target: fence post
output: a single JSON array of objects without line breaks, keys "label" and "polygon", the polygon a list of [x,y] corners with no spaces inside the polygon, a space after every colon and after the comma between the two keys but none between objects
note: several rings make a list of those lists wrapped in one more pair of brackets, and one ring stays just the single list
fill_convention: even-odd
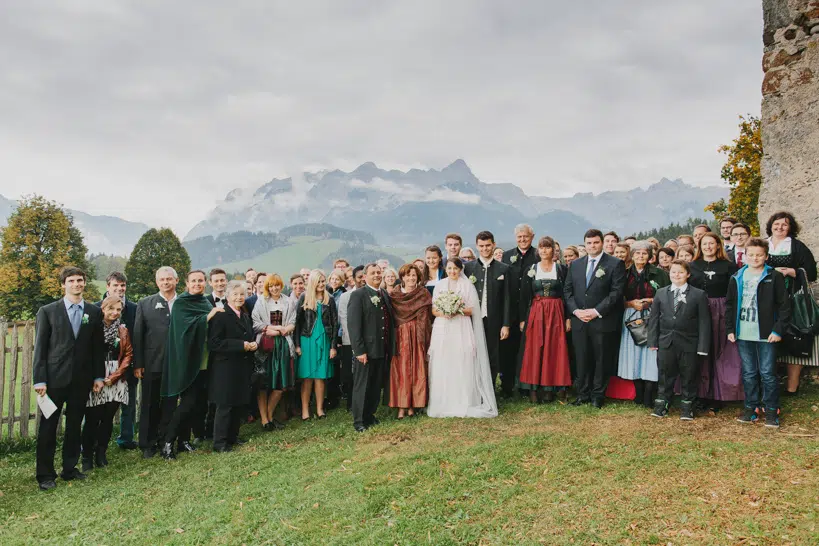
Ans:
[{"label": "fence post", "polygon": [[8,436],[11,440],[13,436],[13,431],[16,413],[15,403],[18,361],[17,352],[18,354],[19,336],[18,327],[15,322],[12,331],[10,367],[9,395],[8,402]]},{"label": "fence post", "polygon": [[20,423],[20,433],[22,438],[28,438],[29,434],[29,424],[31,409],[31,401],[33,362],[34,326],[32,321],[27,321],[25,325],[22,358],[21,406]]},{"label": "fence post", "polygon": [[6,340],[8,333],[8,326],[6,321],[2,320],[0,323],[0,439],[2,439],[2,426],[3,420],[2,420],[6,373]]}]

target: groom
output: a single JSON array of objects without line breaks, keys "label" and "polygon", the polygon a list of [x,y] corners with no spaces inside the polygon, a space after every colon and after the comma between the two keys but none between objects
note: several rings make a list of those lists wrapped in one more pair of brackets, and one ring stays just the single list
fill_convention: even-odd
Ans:
[{"label": "groom", "polygon": [[375,415],[378,408],[385,369],[394,351],[393,317],[389,297],[380,287],[382,279],[382,270],[376,263],[370,263],[365,266],[366,285],[350,293],[347,311],[347,325],[349,330],[350,344],[354,358],[352,366],[353,372],[352,411],[356,432],[363,432],[371,426],[380,424]]},{"label": "groom", "polygon": [[482,231],[476,235],[476,245],[479,252],[479,260],[465,264],[464,273],[475,286],[480,303],[480,311],[484,326],[487,348],[493,379],[501,372],[504,385],[510,378],[514,381],[515,370],[501,369],[500,342],[509,337],[511,321],[511,301],[509,289],[510,267],[494,259],[495,242],[493,234],[488,231]]}]

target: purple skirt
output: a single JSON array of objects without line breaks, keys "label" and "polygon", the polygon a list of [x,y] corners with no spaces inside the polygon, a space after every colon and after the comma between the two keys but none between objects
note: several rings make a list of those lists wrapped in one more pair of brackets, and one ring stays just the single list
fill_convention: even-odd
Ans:
[{"label": "purple skirt", "polygon": [[711,347],[708,356],[700,357],[700,380],[698,388],[698,398],[721,401],[733,401],[744,400],[744,394],[742,382],[742,370],[741,361],[736,344],[728,341],[725,322],[725,316],[726,298],[708,298],[709,307],[712,321]]}]

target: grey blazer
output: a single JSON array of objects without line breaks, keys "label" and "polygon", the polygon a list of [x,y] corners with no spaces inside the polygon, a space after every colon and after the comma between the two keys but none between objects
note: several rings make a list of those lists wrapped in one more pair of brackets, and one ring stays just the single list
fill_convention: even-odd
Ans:
[{"label": "grey blazer", "polygon": [[138,303],[133,335],[134,369],[143,369],[148,373],[162,373],[165,359],[170,319],[170,312],[168,304],[158,292],[157,294],[144,298]]}]

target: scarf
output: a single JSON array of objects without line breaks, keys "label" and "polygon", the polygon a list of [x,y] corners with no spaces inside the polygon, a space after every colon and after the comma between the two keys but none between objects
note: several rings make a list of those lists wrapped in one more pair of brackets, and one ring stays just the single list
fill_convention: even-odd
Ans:
[{"label": "scarf", "polygon": [[432,323],[432,315],[431,313],[432,297],[424,285],[419,285],[416,289],[411,292],[407,293],[398,290],[390,296],[392,304],[395,322],[395,327],[398,328],[404,324],[415,321],[417,322],[418,336],[427,348],[431,339]]},{"label": "scarf", "polygon": [[193,295],[185,291],[175,299],[168,332],[166,356],[162,378],[161,395],[165,397],[178,395],[191,386],[197,377],[203,362],[207,357],[207,316],[213,307],[204,295]]},{"label": "scarf", "polygon": [[119,336],[119,329],[121,322],[119,318],[109,325],[105,325],[103,321],[103,326],[104,340],[108,350],[114,352],[119,346],[120,341]]},{"label": "scarf", "polygon": [[646,264],[641,272],[637,271],[636,266],[632,265],[629,270],[628,278],[625,297],[627,301],[636,299],[653,298],[655,291],[653,287],[650,283],[649,275],[651,267],[651,264]]}]

